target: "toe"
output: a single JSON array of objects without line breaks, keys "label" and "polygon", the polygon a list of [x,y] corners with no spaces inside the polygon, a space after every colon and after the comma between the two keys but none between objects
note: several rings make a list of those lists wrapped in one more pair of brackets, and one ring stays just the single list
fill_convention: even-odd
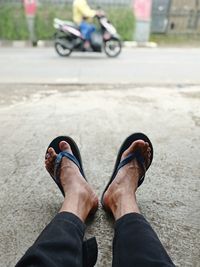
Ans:
[{"label": "toe", "polygon": [[47,149],[49,150],[47,151],[45,159],[48,161],[50,161],[50,162],[55,159],[56,155],[56,154],[55,150],[51,147]]},{"label": "toe", "polygon": [[45,158],[45,160],[48,160],[50,157],[50,155],[47,151]]},{"label": "toe", "polygon": [[149,143],[145,142],[145,144],[143,148],[144,153],[147,153],[149,147]]},{"label": "toe", "polygon": [[48,150],[46,154],[45,161],[45,168],[46,168],[48,172],[52,173],[53,164],[57,155],[55,151],[51,146],[49,149],[48,147]]},{"label": "toe", "polygon": [[55,151],[51,146],[48,150],[48,152],[46,156],[47,159],[49,163],[53,162],[55,159],[57,155]]},{"label": "toe", "polygon": [[70,145],[65,141],[61,141],[59,144],[59,147],[61,151],[66,151],[70,153],[72,153]]},{"label": "toe", "polygon": [[145,142],[142,140],[136,140],[138,141],[134,141],[127,150],[125,150],[122,156],[122,159],[126,157],[130,154],[135,152],[137,149],[141,149],[143,152],[143,150],[145,146]]},{"label": "toe", "polygon": [[56,152],[55,151],[51,146],[48,150],[48,152],[50,156],[51,157],[52,157],[56,156]]},{"label": "toe", "polygon": [[127,150],[126,149],[122,156],[122,160],[130,154],[135,152],[135,151],[139,149],[144,158],[145,162],[145,165],[148,166],[150,161],[151,153],[151,149],[148,142],[146,142],[142,140],[136,140],[138,141],[134,141]]}]

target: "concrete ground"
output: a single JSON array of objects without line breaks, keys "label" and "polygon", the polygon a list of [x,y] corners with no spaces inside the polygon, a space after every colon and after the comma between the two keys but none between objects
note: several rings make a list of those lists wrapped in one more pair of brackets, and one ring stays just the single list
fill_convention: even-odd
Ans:
[{"label": "concrete ground", "polygon": [[[177,266],[184,267],[200,267],[200,249],[200,211],[199,206],[200,170],[200,92],[199,87],[142,87],[130,85],[117,86],[113,85],[104,86],[28,85],[12,85],[0,84],[0,138],[1,142],[0,181],[0,267],[10,267],[14,265],[33,242],[41,231],[55,215],[59,208],[63,199],[60,192],[46,171],[43,164],[45,150],[49,143],[55,136],[64,134],[72,136],[80,147],[86,174],[89,181],[97,192],[99,197],[111,173],[118,149],[125,137],[131,133],[137,131],[145,132],[150,138],[154,146],[155,154],[153,163],[146,176],[145,182],[138,191],[138,201],[142,212],[155,229],[168,252]],[[92,223],[88,227],[87,236],[96,235],[99,247],[99,253],[97,265],[105,267],[111,266],[111,251],[113,232],[113,223],[100,207]]]}]

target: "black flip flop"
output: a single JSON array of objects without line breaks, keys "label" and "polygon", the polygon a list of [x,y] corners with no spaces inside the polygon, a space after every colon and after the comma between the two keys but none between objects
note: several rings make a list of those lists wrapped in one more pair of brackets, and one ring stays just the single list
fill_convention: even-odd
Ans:
[{"label": "black flip flop", "polygon": [[[115,178],[120,168],[129,163],[131,160],[136,159],[143,170],[143,174],[139,179],[138,183],[138,187],[143,183],[145,176],[145,174],[147,170],[150,166],[152,162],[153,158],[153,147],[151,142],[147,136],[145,134],[141,133],[134,133],[125,139],[120,148],[118,153],[114,168],[112,175],[103,193],[101,199],[101,203],[104,208],[103,198],[104,194],[107,190],[109,186]],[[145,166],[145,161],[139,150],[137,150],[133,153],[128,156],[122,161],[121,162],[121,157],[124,151],[129,148],[132,143],[138,140],[143,140],[144,142],[148,142],[149,145],[151,149],[151,156],[150,161],[148,166]]]},{"label": "black flip flop", "polygon": [[[70,137],[66,136],[58,136],[50,143],[46,151],[45,158],[46,160],[46,155],[48,151],[48,150],[51,146],[55,151],[57,155],[57,157],[55,161],[54,171],[54,175],[52,175],[50,174],[53,179],[61,191],[63,195],[64,197],[65,195],[64,190],[63,190],[58,173],[63,156],[64,157],[66,157],[75,163],[78,167],[80,171],[80,172],[87,182],[83,169],[82,162],[82,161],[79,149],[77,145],[74,140]],[[59,147],[59,144],[61,141],[65,141],[70,145],[73,155],[67,152],[62,152]]]}]

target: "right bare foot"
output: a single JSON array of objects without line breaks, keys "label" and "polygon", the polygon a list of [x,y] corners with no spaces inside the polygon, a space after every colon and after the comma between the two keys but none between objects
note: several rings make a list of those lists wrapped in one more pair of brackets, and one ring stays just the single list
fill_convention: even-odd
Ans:
[{"label": "right bare foot", "polygon": [[[106,208],[112,212],[116,220],[128,213],[135,212],[140,213],[139,209],[137,205],[135,193],[137,189],[138,185],[138,181],[140,177],[141,177],[143,173],[143,169],[141,167],[138,163],[136,159],[133,159],[132,161],[121,168],[118,172],[116,176],[113,181],[108,188],[103,197],[103,202]],[[129,148],[122,153],[121,161],[129,155],[139,149],[145,160],[145,166],[149,166],[151,154],[151,149],[148,143],[142,140],[138,140],[133,142]]]},{"label": "right bare foot", "polygon": [[[63,188],[65,194],[65,198],[62,206],[60,212],[65,211],[73,213],[79,217],[83,221],[85,221],[89,213],[97,210],[98,206],[98,199],[96,195],[91,187],[80,173],[79,169],[75,163],[63,156],[60,168],[60,181]],[[51,146],[48,150],[46,157],[45,164],[47,170],[51,175],[53,172],[55,161],[57,155],[54,149]],[[63,140],[59,145],[61,151],[65,151],[71,154],[73,154],[69,144]]]}]

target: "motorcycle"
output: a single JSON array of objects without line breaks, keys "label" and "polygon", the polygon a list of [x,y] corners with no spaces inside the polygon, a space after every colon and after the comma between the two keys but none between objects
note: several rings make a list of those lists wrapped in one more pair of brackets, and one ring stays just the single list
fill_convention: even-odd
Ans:
[{"label": "motorcycle", "polygon": [[[56,30],[54,37],[54,44],[56,52],[61,56],[66,57],[70,55],[74,51],[81,51],[81,52],[85,51],[84,46],[85,39],[82,35],[79,27],[74,23],[70,21],[66,21],[55,18],[54,21],[54,27]],[[122,48],[122,44],[119,36],[115,28],[107,18],[104,12],[102,15],[96,16],[98,20],[100,26],[98,30],[94,31],[91,35],[90,44],[91,48],[91,52],[101,52],[104,50],[108,57],[117,57],[120,53]]]}]

